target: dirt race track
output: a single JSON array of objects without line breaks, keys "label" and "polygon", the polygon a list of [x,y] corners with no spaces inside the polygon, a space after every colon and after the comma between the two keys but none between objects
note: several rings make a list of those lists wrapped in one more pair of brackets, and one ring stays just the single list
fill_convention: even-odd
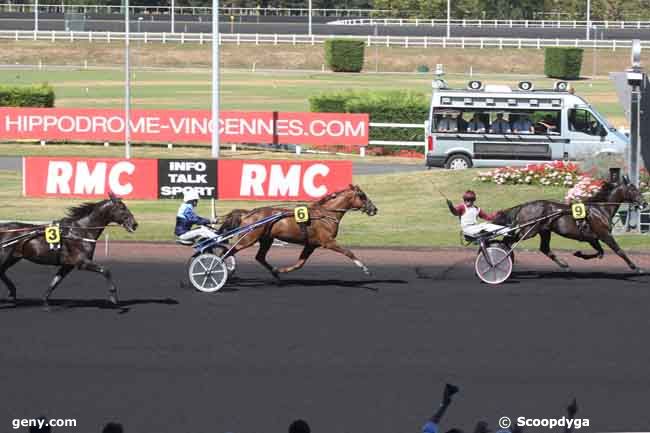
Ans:
[{"label": "dirt race track", "polygon": [[[77,418],[78,428],[53,432],[99,432],[106,421],[120,420],[128,433],[255,433],[284,432],[291,419],[306,418],[316,433],[415,433],[439,402],[442,386],[447,380],[461,386],[461,391],[443,423],[443,431],[454,425],[470,431],[479,418],[488,421],[493,431],[500,416],[561,417],[567,402],[576,395],[580,408],[578,417],[590,419],[590,427],[578,431],[647,431],[650,351],[647,336],[650,295],[650,275],[635,276],[609,250],[605,260],[587,263],[561,253],[575,269],[565,274],[537,253],[521,253],[510,282],[494,288],[478,282],[471,267],[475,250],[412,251],[360,249],[356,251],[375,273],[368,278],[342,256],[318,251],[306,267],[278,284],[245,253],[240,259],[238,274],[221,293],[205,295],[180,286],[189,249],[170,245],[117,244],[107,259],[100,252],[97,259],[111,267],[124,304],[118,310],[108,308],[104,283],[100,276],[74,271],[56,292],[53,312],[42,311],[39,299],[54,269],[21,263],[10,271],[22,298],[17,305],[0,302],[0,378],[3,398],[0,407],[0,432],[11,431],[11,419],[39,417]],[[298,252],[297,248],[274,248],[269,259],[276,264],[291,264]],[[650,255],[633,255],[633,260],[650,270]]]}]

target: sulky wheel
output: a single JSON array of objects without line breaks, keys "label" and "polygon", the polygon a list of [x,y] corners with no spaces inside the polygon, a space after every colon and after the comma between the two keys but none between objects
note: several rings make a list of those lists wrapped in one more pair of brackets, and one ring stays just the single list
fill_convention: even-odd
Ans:
[{"label": "sulky wheel", "polygon": [[188,274],[190,282],[194,288],[202,292],[211,293],[220,290],[225,284],[228,278],[228,270],[225,264],[218,255],[207,253],[203,253],[192,258],[188,267]]},{"label": "sulky wheel", "polygon": [[[229,276],[233,276],[236,271],[237,265],[237,261],[234,254],[227,257],[224,261],[229,272]],[[213,249],[215,254],[221,257],[228,251],[228,248],[224,246],[219,246]]]},{"label": "sulky wheel", "polygon": [[513,266],[511,257],[507,253],[507,251],[497,246],[490,246],[485,249],[490,260],[488,261],[484,254],[479,251],[475,264],[475,270],[478,277],[484,282],[490,284],[499,284],[508,279],[511,274]]}]

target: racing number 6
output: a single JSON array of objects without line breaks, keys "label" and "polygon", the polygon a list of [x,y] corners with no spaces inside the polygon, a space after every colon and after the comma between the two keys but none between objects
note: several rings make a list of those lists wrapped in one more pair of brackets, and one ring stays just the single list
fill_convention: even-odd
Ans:
[{"label": "racing number 6", "polygon": [[295,208],[294,213],[294,217],[296,221],[296,222],[301,223],[307,222],[309,219],[309,215],[308,208],[305,206],[300,206]]}]

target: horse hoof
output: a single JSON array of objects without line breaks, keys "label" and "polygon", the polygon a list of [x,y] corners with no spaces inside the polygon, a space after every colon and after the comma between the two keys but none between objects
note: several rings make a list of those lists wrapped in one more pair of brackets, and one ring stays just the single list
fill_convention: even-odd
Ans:
[{"label": "horse hoof", "polygon": [[371,271],[367,268],[364,268],[363,271],[366,276],[370,276],[372,275]]},{"label": "horse hoof", "polygon": [[273,277],[279,280],[280,280],[280,273],[278,269],[274,268],[275,269],[271,270],[271,275],[272,273]]},{"label": "horse hoof", "polygon": [[109,301],[112,305],[117,306],[119,303],[117,296],[118,295],[112,294],[109,297]]},{"label": "horse hoof", "polygon": [[645,270],[641,268],[637,268],[639,267],[635,268],[635,272],[638,274],[645,274]]}]

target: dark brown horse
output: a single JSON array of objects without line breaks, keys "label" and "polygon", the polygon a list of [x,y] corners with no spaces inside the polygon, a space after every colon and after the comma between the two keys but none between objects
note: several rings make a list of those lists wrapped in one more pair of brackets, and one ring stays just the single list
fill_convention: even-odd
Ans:
[{"label": "dark brown horse", "polygon": [[493,222],[500,225],[511,226],[523,225],[527,222],[547,216],[551,217],[527,228],[523,228],[514,236],[505,241],[510,244],[521,239],[528,239],[537,235],[541,238],[540,251],[563,268],[568,268],[568,264],[557,257],[550,248],[551,233],[556,233],[564,237],[583,242],[589,243],[597,252],[593,253],[574,252],[574,256],[587,260],[595,258],[601,258],[604,254],[600,241],[604,242],[634,270],[639,270],[620,247],[612,235],[612,221],[621,203],[630,203],[642,208],[648,206],[639,190],[624,177],[623,182],[619,184],[607,182],[597,194],[585,202],[587,213],[585,223],[580,224],[573,218],[570,205],[544,200],[533,201],[511,208],[500,211]]},{"label": "dark brown horse", "polygon": [[[45,226],[14,222],[0,225],[0,260],[0,278],[8,288],[10,299],[16,301],[16,287],[6,274],[8,269],[23,258],[38,264],[58,266],[58,269],[43,297],[43,302],[47,306],[50,295],[70,271],[75,268],[99,273],[105,277],[109,285],[109,299],[114,304],[118,303],[117,290],[112,280],[110,271],[93,260],[97,240],[107,225],[117,223],[131,233],[137,229],[137,222],[125,204],[111,193],[109,199],[94,203],[86,203],[69,209],[66,217],[58,221],[60,228],[60,247],[53,250],[46,241],[44,233]],[[16,242],[10,242],[19,236],[24,236]]]},{"label": "dark brown horse", "polygon": [[[316,248],[321,247],[343,254],[352,260],[364,273],[369,274],[368,268],[349,250],[339,245],[336,240],[341,220],[346,213],[351,210],[359,210],[370,216],[374,216],[378,209],[361,189],[358,185],[351,185],[346,189],[330,194],[319,200],[308,205],[309,215],[309,221],[303,228],[295,221],[293,209],[286,208],[264,207],[249,211],[238,209],[226,215],[221,230],[228,230],[249,225],[279,212],[286,213],[286,217],[275,222],[264,225],[244,235],[244,239],[235,247],[232,254],[247,248],[259,242],[260,246],[255,259],[276,277],[281,273],[285,273],[301,269],[307,260]],[[286,242],[305,245],[295,265],[278,269],[270,265],[266,260],[266,256],[275,238]]]}]

